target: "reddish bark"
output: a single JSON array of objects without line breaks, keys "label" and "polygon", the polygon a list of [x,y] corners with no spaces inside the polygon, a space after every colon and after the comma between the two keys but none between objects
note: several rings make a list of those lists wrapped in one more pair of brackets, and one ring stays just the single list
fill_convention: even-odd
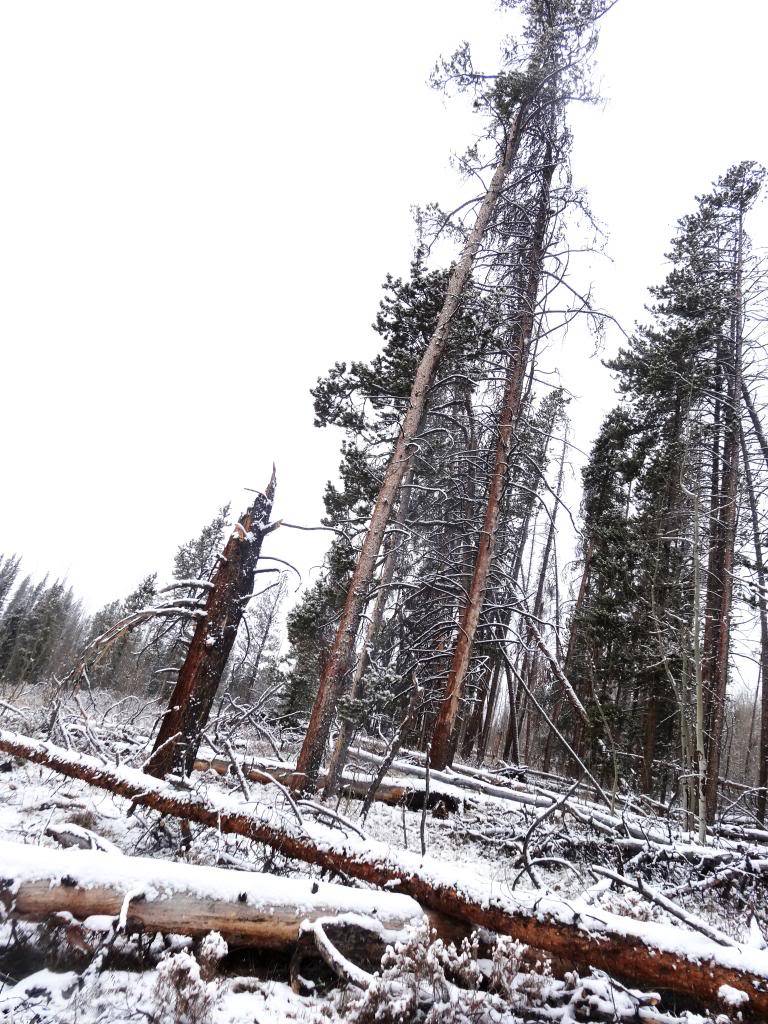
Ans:
[{"label": "reddish bark", "polygon": [[459,626],[457,639],[443,699],[433,732],[430,761],[432,767],[441,770],[451,763],[455,751],[457,719],[490,569],[506,478],[512,437],[519,416],[535,316],[536,299],[541,276],[545,234],[549,218],[549,196],[554,164],[548,147],[544,166],[542,186],[529,256],[530,261],[518,324],[512,340],[512,349],[506,375],[505,388],[498,424],[498,435],[484,518],[477,550],[473,574]]},{"label": "reddish bark", "polygon": [[253,592],[257,564],[273,503],[275,488],[275,472],[264,494],[259,493],[240,519],[226,545],[213,577],[205,608],[206,615],[198,621],[190,646],[157,736],[152,754],[146,768],[149,774],[160,778],[172,771],[185,775],[191,771],[202,734],[231,651],[249,597]]},{"label": "reddish bark", "polygon": [[718,788],[728,675],[731,613],[733,600],[733,580],[738,504],[740,443],[740,407],[742,392],[742,304],[743,208],[739,214],[737,242],[734,272],[734,289],[731,333],[727,372],[727,400],[724,420],[725,438],[723,449],[723,479],[719,504],[719,564],[720,602],[713,636],[714,646],[712,662],[712,707],[705,792],[706,816],[710,823],[714,821],[717,806]]},{"label": "reddish bark", "polygon": [[[562,913],[554,914],[539,906],[533,912],[496,899],[474,900],[453,883],[426,876],[423,867],[415,868],[406,860],[379,855],[341,839],[336,844],[326,832],[318,843],[305,831],[281,827],[278,815],[268,822],[226,802],[211,801],[202,795],[180,790],[135,771],[119,769],[48,744],[0,730],[0,749],[166,814],[262,842],[287,856],[384,887],[397,883],[397,891],[411,896],[432,912],[515,937],[520,941],[547,951],[585,972],[593,965],[631,981],[682,993],[712,1008],[719,1003],[718,991],[723,984],[749,993],[749,1003],[742,1008],[744,1020],[765,1021],[768,1017],[768,965],[759,973],[723,965],[721,958],[726,950],[699,937],[689,957],[684,952],[685,942],[663,945],[631,934],[631,923],[603,921],[599,929],[594,921],[582,922],[577,912],[568,919]],[[644,924],[646,937],[653,931],[653,924]],[[752,951],[753,961],[760,954]]]},{"label": "reddish bark", "polygon": [[[363,644],[358,656],[349,689],[349,696],[356,699],[360,694],[364,675],[370,661],[370,653],[382,626],[389,590],[398,562],[400,536],[396,533],[390,533],[385,543],[386,555],[378,583],[379,589],[365,634]],[[330,797],[336,792],[340,778],[346,764],[354,730],[351,721],[342,720],[338,736],[328,765],[325,784],[325,794]],[[398,527],[405,526],[411,499],[411,485],[413,478],[412,465],[406,473],[401,489],[398,512],[395,522]]]},{"label": "reddish bark", "polygon": [[349,587],[332,646],[320,680],[319,687],[298,761],[294,786],[299,789],[314,787],[325,750],[337,700],[345,673],[352,657],[360,618],[368,600],[385,531],[404,475],[410,463],[412,445],[421,427],[429,393],[448,339],[452,319],[457,311],[471,274],[476,256],[496,209],[499,197],[515,160],[522,131],[524,104],[519,104],[510,124],[501,158],[479,210],[477,219],[458,262],[451,273],[443,306],[434,331],[416,372],[409,402],[392,455],[380,487]]}]

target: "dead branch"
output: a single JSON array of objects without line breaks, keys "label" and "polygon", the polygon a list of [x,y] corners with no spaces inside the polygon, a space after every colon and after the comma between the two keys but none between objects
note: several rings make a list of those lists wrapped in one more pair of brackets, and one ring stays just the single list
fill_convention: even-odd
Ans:
[{"label": "dead branch", "polygon": [[534,947],[546,950],[582,970],[594,965],[620,977],[680,992],[707,1006],[717,1005],[719,988],[725,984],[748,993],[749,1001],[744,1007],[744,1019],[763,1020],[768,1016],[768,953],[748,947],[726,948],[697,933],[641,921],[597,910],[578,899],[566,900],[537,892],[508,897],[473,881],[456,865],[448,865],[371,840],[362,841],[315,822],[305,822],[302,830],[293,821],[276,818],[274,807],[244,807],[231,797],[178,790],[171,783],[122,766],[105,766],[90,756],[73,754],[57,746],[0,730],[0,749],[158,811],[266,844],[282,854],[390,889],[394,885],[428,909],[431,920],[448,927],[451,918],[506,934]]}]

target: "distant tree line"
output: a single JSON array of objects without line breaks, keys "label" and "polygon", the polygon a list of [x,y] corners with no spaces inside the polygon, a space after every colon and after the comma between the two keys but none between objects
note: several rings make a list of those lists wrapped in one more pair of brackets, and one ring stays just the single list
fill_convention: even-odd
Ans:
[{"label": "distant tree line", "polygon": [[[20,556],[0,556],[0,681],[10,687],[63,680],[75,667],[79,654],[114,625],[155,604],[159,598],[156,573],[146,576],[126,598],[113,600],[90,616],[66,581],[36,581],[22,574]],[[158,620],[151,618],[138,629],[128,631],[108,647],[103,656],[86,666],[84,684],[150,698],[167,694],[186,655],[191,629],[190,619],[167,618]],[[286,591],[285,579],[281,576],[276,586],[249,604],[227,668],[226,688],[240,698],[252,700],[282,679],[280,659],[282,608]],[[229,506],[223,506],[197,536],[180,545],[175,552],[168,586],[180,580],[209,580],[231,526]],[[174,593],[181,605],[192,590],[175,588]]]}]

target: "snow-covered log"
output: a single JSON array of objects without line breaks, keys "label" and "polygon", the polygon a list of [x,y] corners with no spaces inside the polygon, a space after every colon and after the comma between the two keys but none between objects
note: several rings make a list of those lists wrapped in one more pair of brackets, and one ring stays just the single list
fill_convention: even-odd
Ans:
[{"label": "snow-covered log", "polygon": [[97,759],[10,732],[0,731],[0,750],[47,767],[71,778],[79,779],[154,810],[242,836],[267,845],[287,856],[409,895],[427,909],[432,922],[451,918],[512,936],[522,942],[547,951],[583,971],[595,966],[633,982],[683,993],[706,1007],[717,1008],[723,986],[746,993],[748,1000],[741,1008],[745,1019],[768,1020],[768,952],[746,945],[726,947],[680,926],[630,919],[596,908],[579,899],[560,898],[543,892],[507,891],[468,874],[464,866],[405,851],[312,821],[298,821],[294,815],[277,813],[275,803],[245,806],[232,796],[178,789],[168,780],[158,780],[135,769],[101,763]]},{"label": "snow-covered log", "polygon": [[[732,832],[718,837],[718,844],[705,846],[689,841],[671,842],[669,832],[662,830],[661,824],[624,808],[622,813],[611,813],[608,808],[578,795],[572,795],[563,803],[580,821],[611,837],[626,850],[655,849],[669,858],[709,864],[740,860],[746,856],[764,861],[767,853],[765,844],[760,842],[762,835],[758,830]],[[436,801],[441,800],[457,806],[466,797],[485,798],[545,809],[562,800],[564,794],[537,784],[530,784],[477,771],[462,765],[442,772],[430,770],[430,786]],[[427,771],[422,764],[398,759],[391,763],[389,784],[395,789],[400,785],[407,791],[409,803],[418,807],[422,806]],[[373,751],[356,746],[350,755],[350,760],[377,766],[383,762],[383,756]],[[385,789],[375,799],[390,802],[389,795]],[[400,776],[415,780],[406,786],[398,780]],[[252,764],[265,766],[271,771],[270,762],[263,760]]]},{"label": "snow-covered log", "polygon": [[[440,803],[452,810],[457,810],[461,803],[461,794],[446,787],[435,786],[430,793],[426,794],[423,786],[408,785],[400,781],[383,779],[377,788],[375,796],[376,801],[392,806],[404,806],[416,810],[422,809],[425,799],[430,807]],[[247,781],[268,785],[275,779],[289,786],[295,775],[295,765],[261,760],[247,762],[240,767]],[[345,774],[338,782],[338,792],[345,796],[361,800],[366,797],[372,782],[371,778],[356,778]],[[195,771],[213,770],[222,776],[234,772],[233,761],[219,757],[207,758],[198,756],[193,765]],[[318,788],[322,788],[327,777],[321,773],[318,777]]]},{"label": "snow-covered log", "polygon": [[197,937],[217,930],[230,946],[291,950],[298,940],[301,922],[351,914],[362,926],[349,936],[352,948],[385,947],[409,926],[425,921],[421,907],[409,896],[300,879],[81,850],[60,850],[0,841],[0,903],[11,918],[42,922],[63,911],[99,931],[107,918],[125,919],[125,931],[176,933]]}]

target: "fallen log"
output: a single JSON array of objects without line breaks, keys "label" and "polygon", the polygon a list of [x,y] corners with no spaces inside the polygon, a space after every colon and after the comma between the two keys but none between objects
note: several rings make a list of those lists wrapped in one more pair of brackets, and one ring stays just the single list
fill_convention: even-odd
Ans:
[{"label": "fallen log", "polygon": [[245,872],[145,858],[112,855],[96,851],[54,849],[0,841],[0,904],[11,919],[40,922],[63,912],[71,915],[99,932],[105,925],[105,918],[121,919],[126,932],[181,934],[197,938],[217,930],[231,947],[255,947],[272,950],[291,950],[298,941],[301,922],[342,915],[353,915],[368,925],[358,930],[355,942],[369,949],[374,935],[379,954],[409,926],[424,923],[424,914],[417,902],[405,895],[258,873]]},{"label": "fallen log", "polygon": [[101,836],[83,827],[70,822],[62,824],[48,824],[45,829],[45,835],[57,842],[60,846],[69,848],[73,847],[89,850],[98,850],[105,853],[121,854],[119,848]]},{"label": "fallen log", "polygon": [[[747,836],[729,838],[726,834],[719,838],[718,845],[701,846],[684,833],[680,833],[679,842],[671,843],[669,830],[663,832],[650,826],[646,818],[631,814],[626,807],[621,815],[610,813],[604,806],[574,795],[563,804],[583,823],[606,835],[615,837],[612,841],[633,849],[652,848],[664,853],[672,851],[677,858],[713,863],[747,856],[764,860],[768,854],[768,848],[753,841]],[[443,794],[445,799],[484,798],[545,809],[562,800],[563,794],[541,786],[498,778],[494,783],[482,778],[478,772],[469,773],[465,766],[460,769],[449,768],[442,772],[430,770],[430,785]],[[419,781],[423,784],[408,786],[414,793],[423,792],[426,775],[426,767],[403,760],[395,760],[389,768],[393,776],[401,775]],[[379,754],[357,747],[350,757],[372,765],[380,765],[383,759]]]},{"label": "fallen log", "polygon": [[[441,804],[453,811],[458,810],[461,803],[461,795],[444,787],[433,788],[428,795],[424,788],[384,779],[377,789],[375,800],[391,806],[405,806],[412,810],[422,810],[425,800],[430,808]],[[253,761],[240,766],[246,779],[257,784],[270,784],[274,779],[288,786],[295,777],[295,766],[262,761]],[[338,791],[342,796],[363,800],[367,795],[372,780],[368,778],[354,778],[345,774],[338,783]],[[233,761],[220,757],[197,757],[192,770],[201,772],[212,770],[221,776],[235,772]],[[327,776],[321,773],[318,777],[318,790],[323,788]]]},{"label": "fallen log", "polygon": [[13,733],[0,730],[0,749],[163,813],[250,838],[291,857],[409,895],[430,911],[511,936],[522,942],[547,951],[585,972],[593,965],[632,982],[682,993],[708,1008],[716,1008],[730,989],[738,989],[749,998],[741,1007],[744,1020],[768,1020],[768,953],[749,946],[726,947],[681,927],[626,918],[592,906],[579,899],[561,899],[542,892],[502,892],[488,880],[479,880],[466,866],[396,849],[383,843],[346,834],[327,826],[280,815],[274,806],[244,805],[228,795],[192,792],[124,766],[101,764],[97,759]]},{"label": "fallen log", "polygon": [[[393,761],[390,771],[414,779],[412,784],[392,778],[384,779],[375,796],[377,802],[419,810],[423,808],[425,800],[430,808],[440,804],[452,811],[457,811],[471,796],[545,809],[554,806],[564,795],[539,788],[529,791],[498,786],[481,786],[451,770],[444,772],[430,772],[430,792],[426,793],[425,769],[405,761]],[[642,820],[633,821],[628,815],[619,818],[588,802],[574,798],[566,801],[563,805],[584,824],[609,837],[611,842],[625,850],[637,853],[644,849],[653,850],[670,859],[711,864],[738,861],[746,856],[757,859],[761,866],[765,863],[767,848],[723,839],[720,846],[701,846],[682,837],[672,844],[668,836],[653,830]],[[295,775],[295,766],[266,759],[252,759],[241,766],[246,778],[258,784],[268,784],[275,779],[288,785]],[[370,778],[356,778],[345,775],[338,790],[354,799],[365,799],[371,782]],[[221,757],[197,758],[194,765],[194,771],[214,770],[219,775],[230,774],[235,771],[232,761]],[[383,759],[363,750],[363,759],[375,766]],[[322,774],[317,782],[321,789],[323,780]]]}]

